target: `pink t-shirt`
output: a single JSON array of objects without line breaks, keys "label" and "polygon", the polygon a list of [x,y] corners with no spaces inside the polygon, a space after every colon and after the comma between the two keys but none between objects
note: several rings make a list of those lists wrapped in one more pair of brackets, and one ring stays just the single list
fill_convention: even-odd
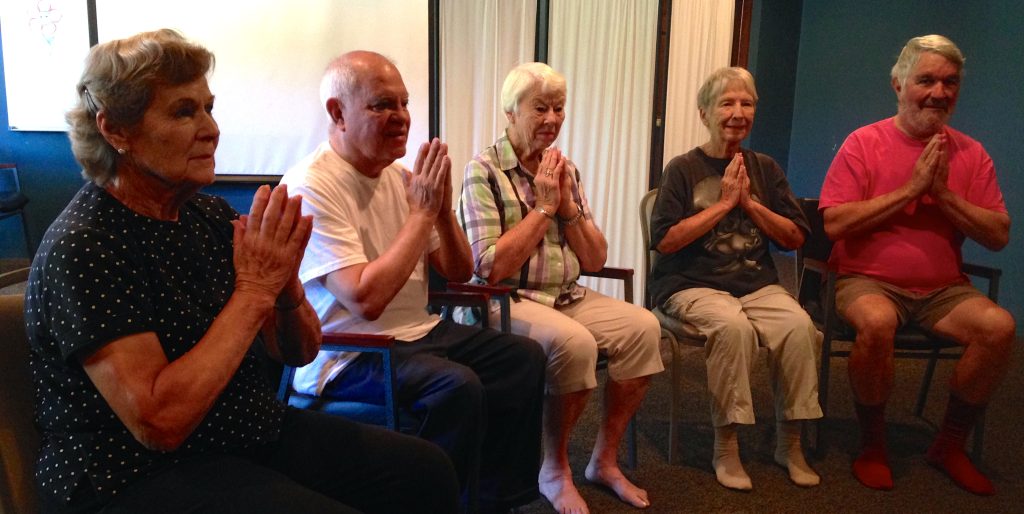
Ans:
[{"label": "pink t-shirt", "polygon": [[[829,261],[841,272],[861,274],[922,294],[967,279],[960,270],[962,260],[961,251],[964,235],[944,216],[931,198],[925,195],[869,233],[845,238],[835,244]],[[819,209],[870,199],[895,190],[907,182],[926,143],[908,137],[895,126],[894,117],[858,129],[847,138],[829,168],[822,188]],[[947,135],[950,165],[948,186],[951,190],[973,204],[993,211],[1006,212],[1002,194],[998,186],[992,160],[979,142],[948,126],[944,130]]]}]

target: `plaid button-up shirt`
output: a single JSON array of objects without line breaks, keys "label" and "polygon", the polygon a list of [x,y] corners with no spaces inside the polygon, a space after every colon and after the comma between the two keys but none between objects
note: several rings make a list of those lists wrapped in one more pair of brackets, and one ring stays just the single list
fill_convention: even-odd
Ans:
[{"label": "plaid button-up shirt", "polygon": [[[522,167],[506,134],[492,146],[488,147],[467,164],[458,212],[458,221],[466,233],[472,249],[475,264],[474,279],[478,282],[486,282],[493,268],[495,247],[499,238],[524,218],[534,207],[533,176]],[[569,246],[561,223],[551,223],[543,239],[518,272],[503,280],[500,284],[515,288],[519,296],[551,307],[568,304],[584,296],[584,291],[576,282],[580,274],[580,265],[577,255]],[[567,160],[566,171],[574,178],[572,192],[574,200],[588,220],[592,218],[588,203],[579,187],[580,177],[575,165]]]}]

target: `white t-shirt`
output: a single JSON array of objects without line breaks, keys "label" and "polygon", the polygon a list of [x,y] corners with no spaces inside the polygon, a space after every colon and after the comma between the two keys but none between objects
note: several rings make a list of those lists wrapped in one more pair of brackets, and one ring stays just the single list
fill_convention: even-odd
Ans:
[{"label": "white t-shirt", "polygon": [[[322,279],[331,272],[351,266],[370,262],[385,252],[406,222],[409,212],[403,177],[406,169],[396,161],[384,169],[378,178],[370,178],[360,173],[325,142],[282,176],[281,184],[287,184],[289,195],[302,194],[302,212],[313,215],[313,231],[300,266],[299,275],[309,301],[318,314],[324,332],[349,332],[390,335],[401,341],[413,341],[426,335],[438,322],[438,317],[427,313],[428,290],[427,251],[422,257],[409,278],[378,319],[370,321],[348,310],[324,285]],[[293,385],[297,391],[317,395],[358,353],[321,351],[313,362],[297,370]],[[438,250],[440,242],[435,229],[431,235],[428,253]]]}]

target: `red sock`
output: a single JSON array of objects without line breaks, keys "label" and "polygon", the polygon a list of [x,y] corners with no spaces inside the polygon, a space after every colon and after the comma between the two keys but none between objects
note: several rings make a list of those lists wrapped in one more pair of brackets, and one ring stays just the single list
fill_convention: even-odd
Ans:
[{"label": "red sock", "polygon": [[991,481],[977,470],[964,451],[964,447],[967,437],[978,418],[984,410],[985,405],[974,405],[967,403],[951,394],[943,424],[934,442],[926,454],[927,462],[945,473],[959,486],[972,493],[980,495],[991,495],[995,493],[995,489]]},{"label": "red sock", "polygon": [[884,403],[872,406],[863,405],[855,402],[856,412],[861,429],[862,449],[860,454],[853,463],[853,473],[858,480],[867,487],[880,490],[891,490],[893,486],[892,474],[888,463],[888,459],[885,434]]}]

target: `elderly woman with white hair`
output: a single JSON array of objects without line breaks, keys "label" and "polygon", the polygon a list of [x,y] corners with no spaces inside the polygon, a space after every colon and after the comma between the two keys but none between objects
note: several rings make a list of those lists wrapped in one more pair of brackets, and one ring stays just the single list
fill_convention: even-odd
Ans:
[{"label": "elderly woman with white hair", "polygon": [[515,289],[518,299],[511,307],[512,331],[535,339],[543,346],[548,357],[543,433],[543,464],[538,478],[540,489],[558,512],[586,513],[588,507],[573,483],[567,452],[569,435],[596,384],[595,368],[599,350],[608,357],[609,378],[605,393],[605,410],[598,437],[585,474],[588,480],[612,489],[625,503],[642,508],[649,506],[648,494],[628,480],[617,465],[617,450],[626,426],[645,395],[651,375],[664,370],[659,351],[660,328],[656,319],[646,310],[606,296],[576,283],[581,271],[599,271],[605,264],[608,244],[593,219],[576,166],[552,146],[565,119],[566,83],[564,78],[544,63],[524,63],[511,71],[504,82],[500,99],[509,124],[503,135],[466,165],[458,217],[473,250],[476,282],[507,285]]},{"label": "elderly woman with white hair", "polygon": [[743,68],[720,68],[707,78],[698,93],[699,116],[711,135],[709,141],[671,160],[666,167],[652,216],[652,248],[660,253],[648,281],[655,302],[665,313],[695,325],[706,337],[705,352],[715,438],[713,460],[717,480],[725,487],[749,491],[753,486],[740,461],[736,426],[755,423],[749,377],[759,345],[769,349],[769,369],[775,400],[777,431],[776,462],[787,469],[792,482],[802,486],[816,486],[821,479],[806,463],[800,445],[801,420],[819,418],[822,414],[818,401],[815,351],[816,331],[808,315],[781,285],[769,251],[769,241],[787,250],[801,247],[809,228],[780,167],[771,157],[741,148],[740,143],[751,131],[758,97],[751,74]]}]

